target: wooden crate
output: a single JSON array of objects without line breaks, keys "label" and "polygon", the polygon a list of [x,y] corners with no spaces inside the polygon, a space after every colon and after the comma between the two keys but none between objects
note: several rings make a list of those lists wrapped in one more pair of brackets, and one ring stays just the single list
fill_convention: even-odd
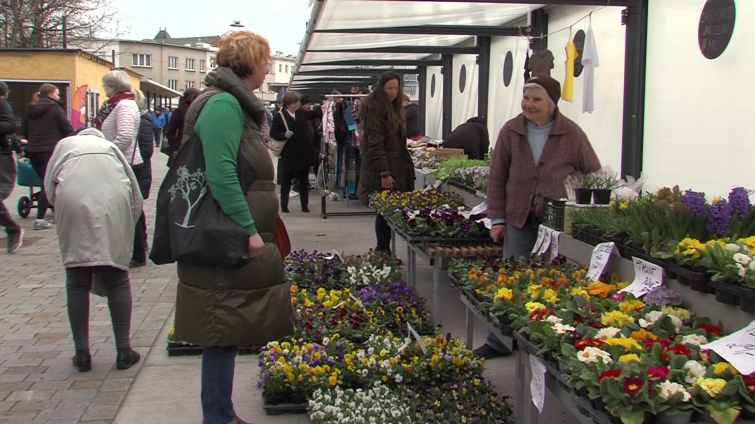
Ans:
[{"label": "wooden crate", "polygon": [[436,150],[436,159],[438,162],[445,161],[451,158],[457,158],[462,159],[464,156],[464,149],[448,148],[441,148]]}]

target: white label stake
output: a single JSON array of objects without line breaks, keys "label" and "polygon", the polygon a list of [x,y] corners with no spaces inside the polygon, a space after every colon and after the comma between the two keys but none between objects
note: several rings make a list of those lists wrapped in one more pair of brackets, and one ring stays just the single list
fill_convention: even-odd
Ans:
[{"label": "white label stake", "polygon": [[743,375],[748,375],[755,372],[755,319],[749,325],[727,336],[708,344],[700,346],[701,351],[709,349],[714,351],[726,360]]},{"label": "white label stake", "polygon": [[350,294],[350,296],[360,308],[364,309],[364,305],[359,298],[356,297],[352,294]]},{"label": "white label stake", "polygon": [[587,282],[595,281],[599,281],[601,275],[610,258],[612,252],[614,248],[614,242],[605,242],[597,245],[593,251],[589,269],[586,275]]},{"label": "white label stake", "polygon": [[407,326],[410,333],[417,341],[424,355],[427,353],[427,347],[422,338],[413,328],[407,321]]},{"label": "white label stake", "polygon": [[643,260],[633,257],[633,260],[635,268],[635,276],[633,282],[628,286],[619,292],[626,292],[634,294],[635,297],[639,298],[649,292],[662,285],[663,279],[663,269],[659,266]]},{"label": "white label stake", "polygon": [[532,255],[536,254],[539,250],[544,240],[545,232],[545,227],[541,224],[538,229],[538,236],[535,244],[533,248],[531,253]]},{"label": "white label stake", "polygon": [[540,255],[542,255],[546,253],[551,244],[553,231],[551,228],[547,227],[542,227],[544,228],[544,232],[543,241],[541,246],[537,253]]},{"label": "white label stake", "polygon": [[542,415],[544,403],[546,387],[545,386],[545,375],[547,371],[544,363],[540,359],[533,355],[530,355],[531,375],[532,377],[530,387],[532,397],[532,401]]},{"label": "white label stake", "polygon": [[552,233],[551,248],[551,261],[555,260],[556,258],[559,254],[559,240],[561,232],[555,231],[555,229]]}]

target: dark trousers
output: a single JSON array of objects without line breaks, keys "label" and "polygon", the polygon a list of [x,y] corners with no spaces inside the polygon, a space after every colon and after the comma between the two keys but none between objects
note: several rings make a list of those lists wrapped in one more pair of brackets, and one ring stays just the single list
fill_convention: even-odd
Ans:
[{"label": "dark trousers", "polygon": [[295,172],[281,171],[281,203],[282,207],[288,207],[290,193],[293,180],[295,177],[299,179],[301,188],[300,193],[301,207],[308,207],[308,195],[309,167],[306,168],[302,169]]},{"label": "dark trousers", "polygon": [[203,412],[203,424],[226,424],[235,421],[236,415],[232,400],[235,366],[235,360],[238,350],[237,346],[224,346],[222,347],[204,347],[202,355],[201,386],[201,400]]},{"label": "dark trousers", "polygon": [[140,263],[146,262],[148,246],[146,219],[144,212],[143,211],[140,217],[136,224],[135,230],[134,245],[132,257],[132,261]]},{"label": "dark trousers", "polygon": [[391,236],[392,234],[391,229],[386,220],[378,213],[375,220],[375,231],[377,243],[376,251],[390,251]]},{"label": "dark trousers", "polygon": [[105,266],[97,267],[78,267],[66,268],[67,309],[76,350],[89,350],[89,295],[94,273],[101,273],[103,282],[107,291],[108,303],[117,349],[130,349],[130,330],[132,307],[132,299],[128,272],[117,268]]},{"label": "dark trousers", "polygon": [[26,155],[35,171],[42,182],[42,189],[39,195],[37,213],[37,219],[44,219],[49,205],[46,194],[44,190],[44,182],[47,166],[53,152],[43,152],[41,153],[28,153]]},{"label": "dark trousers", "polygon": [[12,217],[10,211],[4,206],[3,202],[10,194],[13,191],[16,179],[16,163],[13,154],[0,154],[0,226],[5,227],[6,234],[15,234],[20,231],[20,227]]},{"label": "dark trousers", "polygon": [[163,130],[161,129],[153,129],[153,131],[155,142],[156,147],[158,147],[161,145],[162,135]]}]

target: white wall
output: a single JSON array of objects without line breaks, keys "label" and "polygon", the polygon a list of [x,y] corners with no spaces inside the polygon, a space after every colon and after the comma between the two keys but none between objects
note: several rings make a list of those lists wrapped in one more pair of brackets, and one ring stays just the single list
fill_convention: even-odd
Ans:
[{"label": "white wall", "polygon": [[[441,67],[427,67],[426,90],[426,99],[420,99],[426,103],[426,119],[425,124],[426,126],[425,135],[432,137],[434,139],[442,139],[442,89],[443,77],[441,73]],[[434,74],[435,76],[435,90],[434,95],[431,95],[431,86]]]},{"label": "white wall", "polygon": [[[584,74],[574,79],[574,103],[560,100],[559,107],[563,114],[577,123],[587,135],[603,166],[610,166],[617,174],[621,169],[621,155],[622,135],[625,34],[626,27],[621,25],[621,7],[607,7],[594,12],[591,19],[593,31],[597,48],[600,66],[595,70],[594,97],[595,111],[591,114],[582,112]],[[548,44],[555,57],[554,66],[551,75],[563,84],[565,76],[566,45],[570,35],[569,26],[572,25],[572,38],[580,28],[586,33],[590,23],[590,19],[585,19],[578,23],[573,23],[590,13],[593,7],[561,6],[548,11],[549,17],[548,27],[550,34]],[[564,28],[567,30],[554,32]]]},{"label": "white wall", "polygon": [[[491,146],[495,145],[500,130],[506,122],[521,113],[520,105],[524,81],[524,66],[528,44],[525,39],[517,37],[493,37],[491,44],[490,75],[490,92],[488,106],[488,128],[491,140]],[[508,51],[511,51],[513,59],[513,68],[511,82],[507,88],[504,83],[503,76],[504,61]]]},{"label": "white wall", "polygon": [[649,17],[643,172],[648,175],[650,188],[678,185],[684,189],[689,188],[705,192],[708,197],[726,195],[733,186],[755,187],[755,174],[752,170],[754,148],[752,140],[755,87],[748,79],[755,74],[755,60],[748,42],[755,37],[755,0],[736,1],[736,24],[730,44],[721,56],[714,60],[708,60],[701,54],[698,44],[698,24],[705,0],[665,0],[650,2]]},{"label": "white wall", "polygon": [[[479,71],[476,62],[476,55],[455,55],[453,58],[453,86],[451,124],[452,130],[462,123],[466,122],[468,119],[477,115],[478,83]],[[466,69],[466,82],[463,94],[460,89],[460,72],[463,65]]]}]

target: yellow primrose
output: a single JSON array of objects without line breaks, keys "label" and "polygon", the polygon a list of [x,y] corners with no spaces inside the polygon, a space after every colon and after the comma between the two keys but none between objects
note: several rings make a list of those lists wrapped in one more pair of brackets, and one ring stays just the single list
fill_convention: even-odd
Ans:
[{"label": "yellow primrose", "polygon": [[675,316],[681,320],[684,321],[691,319],[691,314],[688,310],[681,308],[668,306],[661,309],[665,314]]},{"label": "yellow primrose", "polygon": [[580,296],[584,297],[587,300],[589,300],[590,296],[588,292],[584,288],[576,287],[571,290],[570,294],[575,297]]},{"label": "yellow primrose", "polygon": [[537,311],[544,310],[546,309],[545,305],[541,303],[537,302],[529,302],[524,305],[529,314],[530,313]]},{"label": "yellow primrose", "polygon": [[647,305],[642,301],[635,299],[627,300],[619,304],[619,308],[622,312],[626,313],[640,309],[642,309]]},{"label": "yellow primrose", "polygon": [[697,380],[696,384],[700,387],[710,396],[714,398],[721,392],[726,385],[726,381],[722,379],[712,378],[702,378],[702,377]]},{"label": "yellow primrose", "polygon": [[507,301],[509,301],[513,300],[513,291],[510,289],[506,288],[502,288],[498,290],[496,294],[496,298],[502,300]]},{"label": "yellow primrose", "polygon": [[552,289],[548,289],[544,292],[543,296],[543,300],[550,303],[554,303],[558,301],[558,297],[556,292]]},{"label": "yellow primrose", "polygon": [[738,374],[738,371],[730,364],[725,362],[721,362],[721,363],[714,364],[714,374],[718,375],[719,374],[723,373],[728,370],[732,372],[734,374]]},{"label": "yellow primrose", "polygon": [[540,285],[529,285],[528,288],[528,294],[529,292],[531,298],[533,299],[537,299],[540,297],[540,293],[542,288]]},{"label": "yellow primrose", "polygon": [[627,352],[633,348],[637,348],[635,349],[641,350],[642,348],[639,343],[635,339],[631,338],[622,337],[620,338],[610,338],[605,341],[606,344],[613,346],[622,346]]},{"label": "yellow primrose", "polygon": [[624,363],[628,363],[632,361],[641,362],[641,361],[638,355],[633,353],[631,354],[620,355],[619,361]]},{"label": "yellow primrose", "polygon": [[623,201],[619,203],[619,209],[620,211],[624,211],[628,209],[629,207],[629,201]]},{"label": "yellow primrose", "polygon": [[625,324],[636,321],[633,317],[629,316],[624,313],[620,311],[612,311],[603,313],[601,317],[601,321],[603,325],[618,327],[623,327]]}]

